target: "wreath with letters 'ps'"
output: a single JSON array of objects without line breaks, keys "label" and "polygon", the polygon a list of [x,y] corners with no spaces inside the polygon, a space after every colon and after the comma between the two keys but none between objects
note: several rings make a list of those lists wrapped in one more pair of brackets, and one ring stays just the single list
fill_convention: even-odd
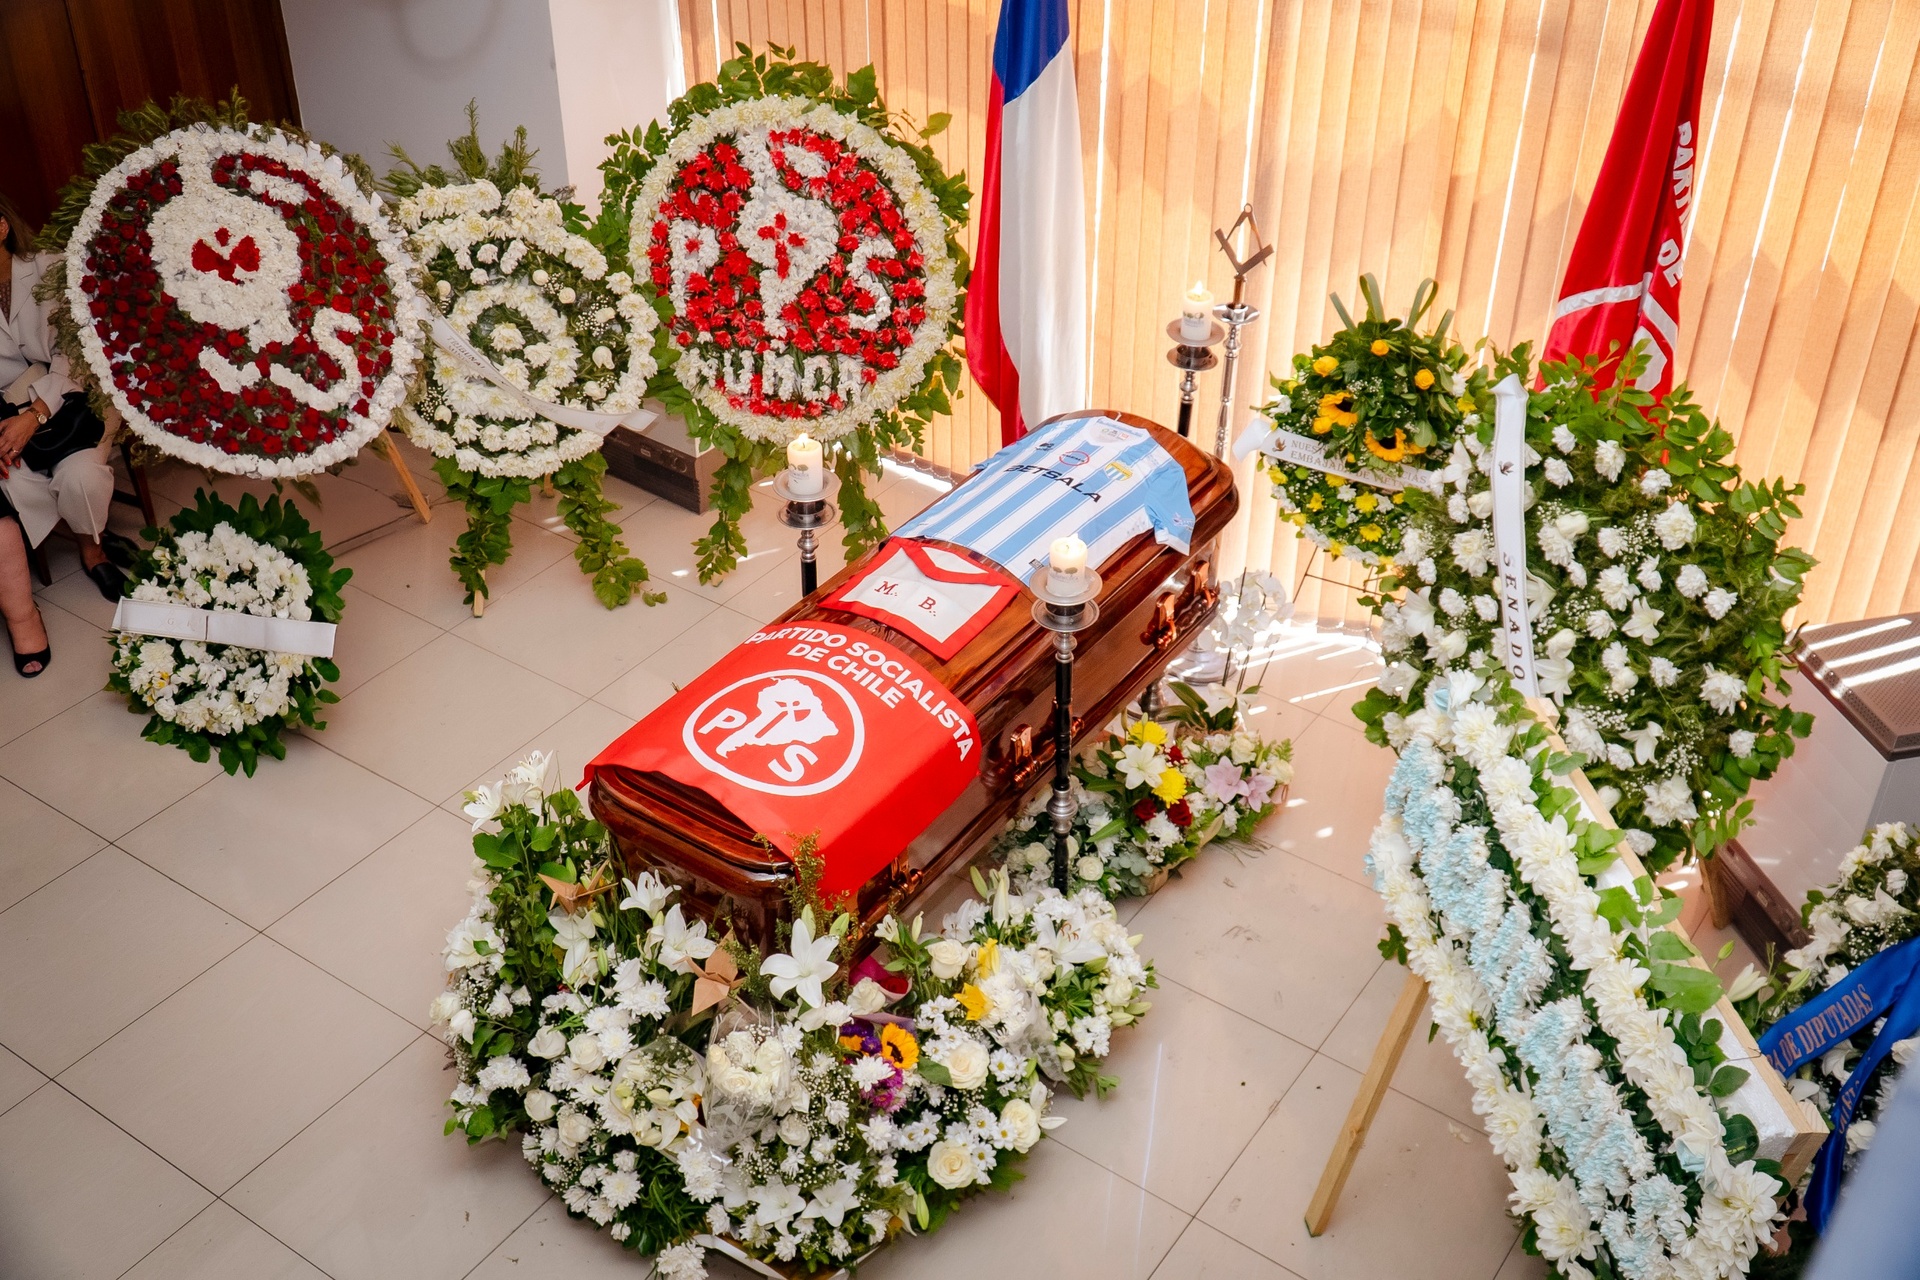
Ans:
[{"label": "wreath with letters 'ps'", "polygon": [[606,163],[606,218],[622,211],[630,221],[631,257],[662,318],[661,363],[672,367],[680,386],[663,397],[697,436],[726,454],[713,489],[718,519],[697,550],[704,581],[729,571],[746,549],[738,521],[750,505],[752,476],[784,465],[784,446],[802,432],[829,443],[850,553],[878,544],[887,532],[878,506],[865,492],[862,473],[877,475],[882,452],[918,445],[933,414],[950,412],[962,365],[950,344],[960,330],[967,257],[958,240],[970,197],[963,175],[947,175],[927,141],[948,123],[944,112],[912,135],[878,97],[872,67],[852,73],[841,87],[824,65],[794,61],[790,48],[756,56],[743,44],[713,82],[696,85],[670,107],[670,124],[617,136]]}]

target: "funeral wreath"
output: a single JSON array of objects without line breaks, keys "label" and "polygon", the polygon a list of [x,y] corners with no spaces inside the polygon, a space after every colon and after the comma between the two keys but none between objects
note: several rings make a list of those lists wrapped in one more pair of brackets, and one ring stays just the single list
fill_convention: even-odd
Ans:
[{"label": "funeral wreath", "polygon": [[841,86],[824,65],[794,61],[791,49],[756,56],[744,45],[713,82],[694,86],[670,107],[670,124],[616,136],[606,174],[605,220],[629,219],[632,260],[663,321],[661,345],[679,386],[661,397],[686,418],[690,432],[726,454],[714,487],[717,522],[699,545],[701,574],[708,580],[731,569],[746,549],[738,522],[749,506],[752,478],[782,465],[784,446],[802,431],[828,445],[850,552],[876,545],[886,534],[879,508],[865,492],[863,475],[877,475],[883,453],[917,444],[933,414],[949,412],[962,367],[950,344],[960,330],[966,257],[959,241],[970,197],[963,177],[947,175],[927,141],[947,124],[943,113],[915,132],[879,100],[872,67],[853,72]]}]

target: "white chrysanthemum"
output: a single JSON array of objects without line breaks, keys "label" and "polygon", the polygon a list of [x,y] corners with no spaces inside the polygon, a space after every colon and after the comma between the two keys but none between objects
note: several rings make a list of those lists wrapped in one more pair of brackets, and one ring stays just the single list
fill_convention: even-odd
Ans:
[{"label": "white chrysanthemum", "polygon": [[1723,618],[1732,608],[1738,599],[1737,593],[1721,588],[1716,588],[1708,592],[1703,602],[1705,608],[1709,615],[1716,620]]},{"label": "white chrysanthemum", "polygon": [[1696,529],[1695,517],[1685,501],[1674,501],[1653,520],[1653,530],[1663,546],[1670,551],[1678,551],[1693,539]]},{"label": "white chrysanthemum", "polygon": [[1689,599],[1697,599],[1709,590],[1710,583],[1705,573],[1697,564],[1686,564],[1680,569],[1675,579],[1675,587],[1683,597]]},{"label": "white chrysanthemum", "polygon": [[1659,781],[1647,787],[1644,794],[1643,809],[1649,821],[1659,826],[1691,821],[1698,815],[1688,780],[1677,775]]},{"label": "white chrysanthemum", "polygon": [[1655,496],[1670,486],[1671,478],[1667,472],[1658,468],[1653,468],[1643,475],[1638,485],[1642,493],[1648,496]]},{"label": "white chrysanthemum", "polygon": [[1739,677],[1719,670],[1709,665],[1703,668],[1702,698],[1720,714],[1729,715],[1735,711],[1746,694],[1746,684]]},{"label": "white chrysanthemum", "polygon": [[1605,440],[1596,445],[1594,461],[1596,473],[1609,482],[1617,481],[1627,459],[1624,449],[1617,441]]}]

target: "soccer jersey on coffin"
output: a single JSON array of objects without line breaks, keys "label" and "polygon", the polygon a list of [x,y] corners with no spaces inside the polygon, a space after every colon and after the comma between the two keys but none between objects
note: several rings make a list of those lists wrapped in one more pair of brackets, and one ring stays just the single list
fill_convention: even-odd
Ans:
[{"label": "soccer jersey on coffin", "polygon": [[1046,560],[1053,539],[1076,534],[1088,545],[1088,566],[1096,568],[1136,534],[1152,530],[1159,542],[1187,552],[1195,524],[1183,470],[1147,432],[1098,415],[1049,423],[989,457],[973,477],[898,528],[897,536],[941,540],[969,548],[1001,565],[1023,582]]}]

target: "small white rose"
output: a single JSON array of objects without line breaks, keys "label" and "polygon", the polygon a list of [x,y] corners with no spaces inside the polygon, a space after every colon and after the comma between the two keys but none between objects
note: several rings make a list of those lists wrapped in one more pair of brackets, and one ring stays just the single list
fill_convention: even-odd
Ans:
[{"label": "small white rose", "polygon": [[560,1141],[568,1146],[577,1148],[585,1143],[592,1135],[593,1123],[587,1115],[569,1106],[560,1111],[557,1123]]},{"label": "small white rose", "polygon": [[544,1090],[536,1089],[525,1094],[524,1103],[528,1116],[537,1123],[544,1123],[552,1117],[555,1111],[556,1099],[554,1095]]},{"label": "small white rose", "polygon": [[943,1140],[933,1144],[928,1153],[928,1173],[938,1184],[951,1190],[956,1190],[970,1185],[977,1179],[977,1165],[970,1146]]},{"label": "small white rose", "polygon": [[597,1072],[605,1066],[606,1056],[597,1035],[583,1033],[573,1037],[569,1045],[568,1056],[569,1062],[582,1071]]},{"label": "small white rose", "polygon": [[527,1051],[534,1056],[549,1059],[557,1058],[567,1051],[566,1036],[557,1028],[549,1025],[542,1027],[528,1043]]},{"label": "small white rose", "polygon": [[804,1116],[794,1112],[790,1112],[779,1122],[778,1131],[780,1138],[790,1146],[799,1146],[804,1144],[810,1139],[810,1131]]},{"label": "small white rose", "polygon": [[1011,1144],[1014,1150],[1025,1153],[1039,1140],[1042,1132],[1040,1120],[1032,1105],[1025,1100],[1016,1098],[1008,1102],[1001,1111],[1001,1122],[1011,1136]]},{"label": "small white rose", "polygon": [[988,1072],[988,1052],[979,1042],[970,1038],[959,1040],[947,1050],[941,1059],[941,1063],[947,1070],[955,1087],[966,1090],[978,1089],[984,1082]]},{"label": "small white rose", "polygon": [[929,945],[928,949],[932,970],[936,977],[947,980],[957,977],[970,957],[966,945],[950,939],[941,938]]}]

